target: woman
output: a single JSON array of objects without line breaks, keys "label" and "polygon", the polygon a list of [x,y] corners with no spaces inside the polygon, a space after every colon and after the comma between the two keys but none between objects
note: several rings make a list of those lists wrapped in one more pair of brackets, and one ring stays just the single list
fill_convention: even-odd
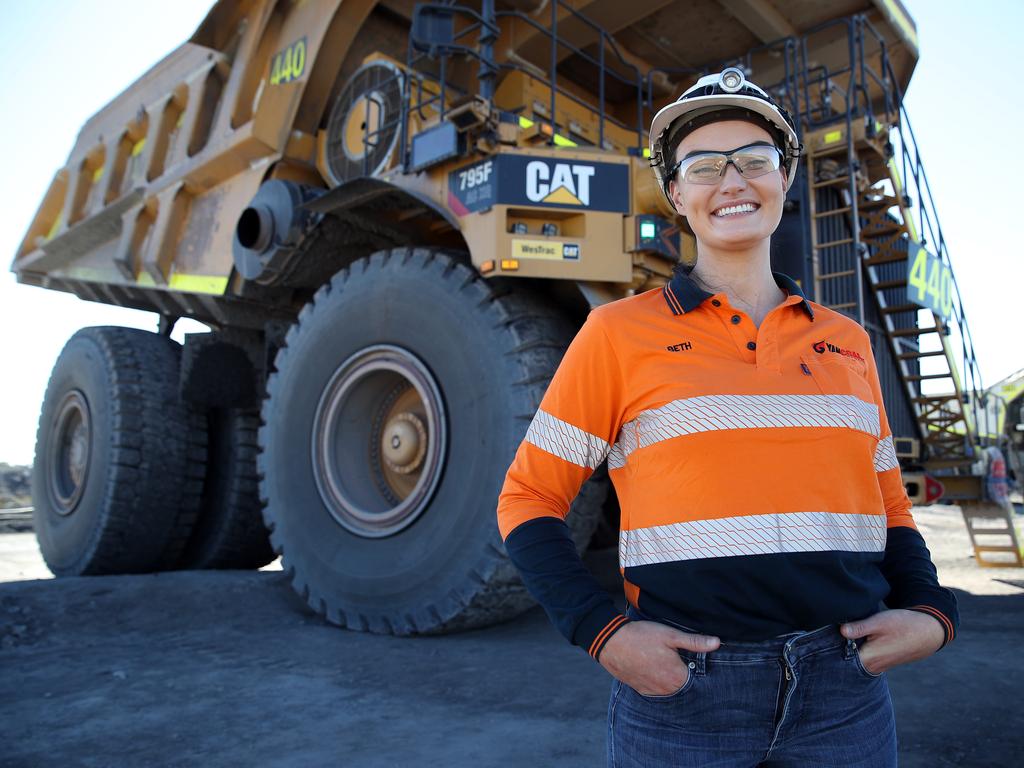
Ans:
[{"label": "woman", "polygon": [[[939,586],[929,554],[914,524],[897,465],[868,336],[855,322],[805,299],[796,283],[770,269],[769,248],[797,162],[800,146],[790,117],[737,69],[704,78],[656,116],[651,127],[651,159],[667,196],[696,236],[698,260],[690,273],[679,269],[668,286],[594,309],[564,357],[506,477],[498,508],[499,530],[524,582],[568,640],[584,648],[614,676],[608,711],[608,761],[613,766],[890,766],[896,761],[895,727],[884,670],[932,654],[953,638],[958,620],[953,594]],[[623,616],[582,565],[562,520],[581,484],[605,458],[622,507],[619,556],[628,608]]]}]

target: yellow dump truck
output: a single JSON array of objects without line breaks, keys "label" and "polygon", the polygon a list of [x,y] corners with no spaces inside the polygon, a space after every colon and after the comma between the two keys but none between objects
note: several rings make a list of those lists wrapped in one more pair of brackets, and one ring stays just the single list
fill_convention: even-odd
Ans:
[{"label": "yellow dump truck", "polygon": [[[279,554],[297,592],[329,622],[398,635],[476,626],[513,616],[531,603],[504,553],[493,515],[503,476],[569,341],[591,307],[665,284],[676,265],[695,259],[694,238],[665,202],[651,174],[646,129],[652,115],[706,72],[738,66],[799,118],[804,155],[773,250],[774,267],[796,278],[815,299],[864,323],[873,338],[897,446],[912,495],[922,496],[924,471],[940,475],[951,499],[982,500],[972,413],[963,396],[980,385],[962,306],[902,101],[919,53],[915,25],[898,0],[667,2],[663,0],[491,0],[462,4],[375,0],[220,0],[192,37],[87,122],[31,223],[12,264],[19,281],[158,315],[155,333],[113,327],[85,328],[72,337],[55,365],[42,408],[33,477],[36,530],[46,563],[57,576],[183,568],[258,567]],[[603,521],[614,527],[618,507],[600,468],[582,491],[569,518],[580,549]],[[199,319],[211,332],[170,341],[171,328],[180,317]]]}]

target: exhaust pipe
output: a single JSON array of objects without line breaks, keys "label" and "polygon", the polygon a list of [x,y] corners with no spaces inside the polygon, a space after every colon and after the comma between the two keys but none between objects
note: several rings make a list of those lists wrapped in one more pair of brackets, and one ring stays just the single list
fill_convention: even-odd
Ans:
[{"label": "exhaust pipe", "polygon": [[247,208],[243,210],[236,225],[232,251],[235,268],[246,280],[269,286],[280,283],[292,258],[300,249],[301,243],[320,221],[324,215],[306,210],[303,206],[323,194],[322,189],[281,180],[270,180],[262,185]]}]

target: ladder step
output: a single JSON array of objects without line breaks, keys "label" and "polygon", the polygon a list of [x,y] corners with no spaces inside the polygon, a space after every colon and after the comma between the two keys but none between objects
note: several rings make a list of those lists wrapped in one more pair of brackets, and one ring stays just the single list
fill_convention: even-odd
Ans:
[{"label": "ladder step", "polygon": [[816,245],[814,249],[821,249],[851,244],[854,242],[853,238],[845,238],[840,240],[830,241]]},{"label": "ladder step", "polygon": [[830,309],[836,310],[857,308],[857,302],[844,302],[846,303],[831,304],[827,304],[823,305]]},{"label": "ladder step", "polygon": [[850,213],[852,209],[851,205],[841,208],[825,211],[814,213],[811,217],[816,219],[843,214]]},{"label": "ladder step", "polygon": [[891,196],[886,196],[877,200],[862,200],[858,202],[858,207],[860,211],[877,210],[881,209],[884,210],[893,207],[898,206],[899,202],[898,198]]},{"label": "ladder step", "polygon": [[[942,434],[943,438],[925,438],[925,442],[929,444],[937,444],[941,446],[964,446],[965,435],[947,432]],[[927,422],[925,426],[931,426],[931,422]]]},{"label": "ladder step", "polygon": [[910,303],[907,304],[895,305],[882,308],[880,311],[885,314],[914,311],[922,309],[919,305]]},{"label": "ladder step", "polygon": [[[989,506],[985,508],[972,507],[961,510],[969,530],[978,533],[1002,534],[1010,530],[1011,524],[1006,512],[1002,507]],[[1001,527],[990,526],[992,522],[1003,523]],[[990,525],[979,525],[979,521],[984,521]]]},{"label": "ladder step", "polygon": [[942,356],[946,355],[944,350],[935,350],[937,351],[917,352],[905,353],[898,355],[898,359],[903,360],[909,360],[927,357]]},{"label": "ladder step", "polygon": [[941,421],[929,419],[922,419],[925,426],[933,424],[940,428],[948,428],[959,423],[965,423],[962,414],[952,412],[940,404],[936,408],[949,415],[946,419]]},{"label": "ladder step", "polygon": [[[892,280],[880,281],[873,283],[873,287],[877,290],[885,290],[895,288],[906,287],[907,282],[904,278],[899,280]],[[866,262],[870,264],[870,261]]]},{"label": "ladder step", "polygon": [[811,158],[815,160],[819,158],[836,156],[837,155],[848,155],[848,145],[844,142],[825,148],[812,150]]},{"label": "ladder step", "polygon": [[913,402],[927,403],[944,402],[954,401],[955,402],[959,402],[956,396],[957,395],[948,394],[944,395],[924,395],[913,398],[911,398]]},{"label": "ladder step", "polygon": [[953,377],[952,373],[945,373],[943,374],[910,375],[903,377],[909,381],[919,381],[939,379],[949,378]]},{"label": "ladder step", "polygon": [[[981,545],[975,544],[974,548],[976,552],[1017,552],[1017,549],[1011,545]],[[999,530],[997,529],[990,532],[994,535],[1007,535],[1007,529]],[[991,531],[984,529],[976,529],[972,532],[979,534],[985,534]]]},{"label": "ladder step", "polygon": [[849,270],[840,271],[822,274],[818,276],[818,280],[825,280],[843,277],[853,276],[856,274],[856,270]]},{"label": "ladder step", "polygon": [[915,336],[933,333],[938,333],[942,330],[938,327],[916,328],[899,329],[888,332],[890,336]]},{"label": "ladder step", "polygon": [[811,184],[812,189],[814,189],[848,183],[851,178],[847,175]]},{"label": "ladder step", "polygon": [[879,227],[864,227],[861,231],[861,236],[873,238],[891,235],[897,233],[905,232],[906,228],[904,224],[900,224],[892,222]]},{"label": "ladder step", "polygon": [[[947,432],[954,425],[964,420],[962,414],[952,414],[944,419],[932,418],[930,415],[922,420],[926,426],[934,426],[938,431]],[[964,436],[960,435],[961,439]]]},{"label": "ladder step", "polygon": [[[881,264],[907,260],[907,254],[904,252],[897,252],[893,253],[885,253],[879,254],[865,260],[864,263],[870,266]],[[904,280],[901,284],[905,284]]]}]

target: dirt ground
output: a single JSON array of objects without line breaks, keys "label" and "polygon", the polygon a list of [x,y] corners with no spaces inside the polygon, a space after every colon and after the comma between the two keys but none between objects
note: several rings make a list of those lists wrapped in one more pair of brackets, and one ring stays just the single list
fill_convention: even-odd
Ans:
[{"label": "dirt ground", "polygon": [[[604,670],[556,634],[538,608],[505,625],[446,637],[403,639],[362,634],[329,627],[303,609],[276,564],[261,572],[192,572],[52,580],[44,567],[31,532],[0,533],[0,766],[274,766],[304,768],[311,766],[604,766],[604,723],[610,680]],[[933,658],[889,672],[898,723],[902,766],[1024,766],[1024,569],[980,569],[974,562],[962,520],[955,507],[933,507],[914,511],[945,583],[957,591],[963,624],[957,641]],[[608,550],[588,555],[588,563],[610,589],[616,586],[615,552]]]}]

